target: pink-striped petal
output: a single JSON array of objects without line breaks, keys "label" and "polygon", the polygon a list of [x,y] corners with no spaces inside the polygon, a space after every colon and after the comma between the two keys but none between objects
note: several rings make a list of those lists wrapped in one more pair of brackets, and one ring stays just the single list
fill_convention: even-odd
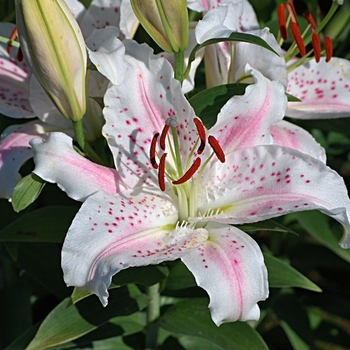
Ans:
[{"label": "pink-striped petal", "polygon": [[275,124],[270,127],[270,131],[273,138],[273,143],[280,146],[289,147],[297,150],[307,154],[325,163],[326,163],[326,156],[325,149],[314,139],[312,135],[302,128],[286,121],[283,120]]},{"label": "pink-striped petal", "polygon": [[98,295],[102,304],[106,306],[108,295],[107,289],[110,285],[112,276],[122,270],[132,266],[143,266],[178,259],[207,240],[208,235],[206,230],[201,228],[193,229],[188,226],[177,226],[178,217],[177,210],[168,197],[160,193],[154,195],[141,192],[133,196],[132,191],[126,191],[114,196],[100,192],[88,198],[84,203],[75,218],[67,234],[62,251],[62,266],[64,273],[64,279],[68,286],[72,285],[89,291]]},{"label": "pink-striped petal", "polygon": [[46,138],[45,133],[51,131],[50,128],[45,127],[43,123],[35,121],[20,125],[11,126],[5,130],[0,143],[0,198],[10,198],[14,188],[18,181],[21,177],[19,173],[18,173],[22,165],[33,156],[33,153],[29,141],[40,134],[42,138]]},{"label": "pink-striped petal", "polygon": [[255,222],[283,215],[288,213],[316,209],[324,213],[338,221],[344,226],[346,233],[341,241],[341,247],[350,248],[350,202],[343,179],[334,171],[328,167],[321,161],[293,149],[272,145],[267,145],[239,150],[227,156],[225,165],[218,162],[216,168],[213,172],[214,176],[206,184],[199,195],[199,212],[203,213],[203,217],[191,220],[213,221],[234,224],[239,224]]},{"label": "pink-striped petal", "polygon": [[313,60],[297,68],[288,74],[288,83],[287,92],[303,101],[301,102],[289,102],[286,115],[294,118],[309,119],[348,117],[350,116],[350,101],[349,97],[350,93],[350,61],[340,58],[333,57],[330,62],[326,62],[323,57],[318,64]]},{"label": "pink-striped petal", "polygon": [[[149,159],[149,152],[151,141],[155,133],[161,133],[165,125],[166,120],[171,117],[177,117],[177,129],[179,140],[180,152],[186,156],[185,163],[190,150],[197,139],[197,132],[193,122],[195,116],[192,108],[182,93],[180,83],[172,78],[173,72],[171,65],[165,59],[154,56],[148,47],[129,41],[127,48],[128,57],[126,59],[128,66],[127,71],[122,67],[127,78],[119,85],[110,87],[106,92],[104,114],[106,121],[103,132],[115,157],[115,164],[124,181],[131,187],[145,183],[149,186],[153,186],[158,183]],[[117,73],[120,67],[115,67]]]},{"label": "pink-striped petal", "polygon": [[84,201],[87,197],[96,192],[102,190],[111,194],[115,194],[124,188],[117,172],[113,169],[96,164],[81,156],[73,149],[71,138],[65,134],[55,132],[50,134],[46,141],[37,138],[32,140],[30,143],[33,149],[34,154],[35,168],[33,172],[48,182],[55,183],[72,198],[79,201]]},{"label": "pink-striped petal", "polygon": [[225,322],[255,320],[259,319],[260,312],[257,302],[266,299],[269,293],[267,277],[267,273],[262,254],[258,245],[248,234],[232,226],[218,224],[216,223],[209,223],[205,228],[209,234],[208,240],[199,247],[185,255],[182,260],[193,274],[198,285],[207,291],[210,298],[210,302],[209,306],[212,318],[217,326]]},{"label": "pink-striped petal", "polygon": [[247,67],[247,74],[251,74],[254,78],[255,84],[248,86],[244,95],[232,97],[221,110],[218,116],[217,123],[210,129],[210,133],[214,135],[220,142],[220,144],[226,154],[238,149],[263,144],[267,144],[272,143],[272,138],[269,131],[270,125],[275,123],[283,119],[287,101],[284,92],[284,87],[280,84],[266,79],[262,74],[255,70]]}]

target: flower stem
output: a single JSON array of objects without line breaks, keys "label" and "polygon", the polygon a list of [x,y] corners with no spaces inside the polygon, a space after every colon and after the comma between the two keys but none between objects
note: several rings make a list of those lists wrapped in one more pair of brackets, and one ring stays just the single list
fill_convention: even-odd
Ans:
[{"label": "flower stem", "polygon": [[174,78],[180,81],[181,85],[182,84],[184,77],[184,51],[180,51],[178,52],[174,52],[175,63],[174,66]]},{"label": "flower stem", "polygon": [[155,321],[160,315],[160,299],[159,288],[160,286],[159,283],[154,285],[147,288],[147,294],[150,300],[147,308],[146,315],[147,320],[146,339],[146,348],[152,349],[156,349],[157,345],[158,327]]},{"label": "flower stem", "polygon": [[86,156],[93,161],[99,164],[104,164],[103,160],[101,159],[85,139],[85,137],[83,129],[83,124],[82,119],[77,121],[72,121],[73,125],[73,128],[76,140],[79,146]]}]

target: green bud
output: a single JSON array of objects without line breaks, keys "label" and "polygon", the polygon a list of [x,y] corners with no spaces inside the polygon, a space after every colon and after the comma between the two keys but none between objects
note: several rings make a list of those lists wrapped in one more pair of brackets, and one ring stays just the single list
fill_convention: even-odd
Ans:
[{"label": "green bud", "polygon": [[175,52],[184,51],[188,45],[188,17],[186,0],[131,0],[131,4],[135,13],[137,18],[148,33],[153,39],[164,51],[171,52]]},{"label": "green bud", "polygon": [[24,55],[36,77],[60,112],[68,119],[75,121],[81,120],[85,114],[86,106],[85,79],[86,74],[87,56],[85,44],[80,28],[64,0],[15,0],[16,10],[16,18],[21,47]]}]

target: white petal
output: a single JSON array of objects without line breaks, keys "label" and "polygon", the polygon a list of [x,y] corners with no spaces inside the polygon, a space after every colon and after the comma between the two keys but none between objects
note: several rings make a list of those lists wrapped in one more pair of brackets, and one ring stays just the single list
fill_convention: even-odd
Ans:
[{"label": "white petal", "polygon": [[270,131],[272,135],[275,144],[286,147],[292,148],[307,154],[325,163],[326,163],[326,156],[325,149],[314,139],[312,135],[305,130],[300,127],[283,120],[275,124],[270,127]]},{"label": "white petal", "polygon": [[81,156],[77,152],[73,150],[72,139],[64,133],[51,133],[47,141],[39,139],[33,139],[30,143],[33,149],[34,154],[35,168],[33,172],[48,182],[55,183],[72,198],[79,201],[83,201],[92,194],[98,191],[103,190],[109,193],[117,193],[123,188],[118,173],[113,169],[96,164]]},{"label": "white petal", "polygon": [[[341,223],[347,232],[341,241],[341,247],[350,248],[350,201],[343,179],[334,171],[318,160],[294,149],[270,145],[242,149],[232,153],[227,158],[224,164],[218,162],[210,178],[208,173],[207,186],[202,188],[199,199],[199,213],[209,213],[199,220],[206,221],[214,221],[233,224],[240,224],[260,221],[293,212],[317,209]],[[196,218],[193,222],[200,219]]]},{"label": "white petal", "polygon": [[208,240],[195,250],[190,252],[181,259],[194,275],[198,285],[205,289],[209,295],[210,299],[209,306],[213,320],[218,326],[225,322],[255,320],[259,319],[260,312],[257,302],[268,298],[268,289],[267,272],[260,249],[256,242],[248,235],[244,232],[234,227],[215,223],[210,223],[205,228],[209,231],[209,236]]},{"label": "white petal", "polygon": [[88,198],[82,206],[69,229],[62,251],[62,266],[64,273],[64,279],[67,284],[88,290],[98,295],[103,305],[107,305],[108,294],[107,289],[110,285],[112,276],[122,270],[132,266],[143,266],[177,259],[198,246],[208,237],[206,229],[194,229],[187,227],[177,227],[177,210],[163,193],[145,194],[141,189],[137,195],[133,195],[128,191],[115,196],[100,192]]},{"label": "white petal", "polygon": [[303,102],[289,102],[286,115],[291,117],[305,119],[350,117],[350,101],[349,97],[350,93],[350,61],[340,58],[333,57],[328,64],[323,57],[318,64],[313,60],[306,64],[297,68],[288,75],[288,83],[287,92],[294,96],[298,97]]}]

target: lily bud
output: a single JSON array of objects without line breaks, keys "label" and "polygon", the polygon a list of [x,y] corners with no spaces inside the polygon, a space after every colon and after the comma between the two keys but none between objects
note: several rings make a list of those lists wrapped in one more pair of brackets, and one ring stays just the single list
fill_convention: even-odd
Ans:
[{"label": "lily bud", "polygon": [[80,28],[64,0],[15,0],[16,10],[16,18],[21,47],[24,55],[36,77],[60,112],[68,119],[75,121],[81,120],[85,114],[86,106],[85,79],[86,74],[87,58],[85,43]]},{"label": "lily bud", "polygon": [[188,45],[188,17],[186,0],[131,0],[132,7],[138,19],[147,32],[153,39],[164,51],[171,52],[175,52],[184,51]]}]

